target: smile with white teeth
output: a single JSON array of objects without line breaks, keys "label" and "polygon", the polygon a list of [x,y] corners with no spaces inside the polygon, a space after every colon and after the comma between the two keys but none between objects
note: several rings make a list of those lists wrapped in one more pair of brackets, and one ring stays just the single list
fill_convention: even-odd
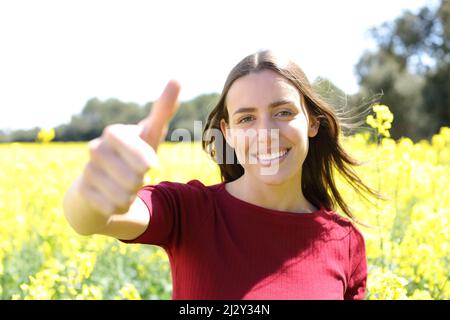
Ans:
[{"label": "smile with white teeth", "polygon": [[278,152],[270,154],[258,154],[257,156],[258,160],[265,161],[270,161],[274,160],[278,158],[280,158],[286,154],[289,150],[287,149],[285,149]]}]

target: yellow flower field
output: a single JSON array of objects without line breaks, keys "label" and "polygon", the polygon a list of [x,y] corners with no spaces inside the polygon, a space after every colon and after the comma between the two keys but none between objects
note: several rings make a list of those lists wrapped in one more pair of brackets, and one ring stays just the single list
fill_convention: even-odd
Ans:
[{"label": "yellow flower field", "polygon": [[[64,193],[76,176],[80,174],[88,156],[87,143],[55,143],[20,144],[16,143],[0,145],[0,277],[0,298],[8,299],[170,299],[172,290],[169,264],[164,251],[158,247],[122,244],[117,240],[102,236],[85,237],[77,235],[69,226],[63,215],[62,204]],[[365,165],[356,168],[362,179],[371,186],[389,197],[389,201],[375,201],[371,204],[358,196],[343,180],[338,179],[340,189],[357,217],[373,228],[358,227],[365,235],[369,268],[367,299],[450,299],[449,270],[450,248],[450,197],[448,183],[450,176],[450,128],[443,128],[430,142],[424,141],[415,144],[406,137],[396,141],[386,137],[377,144],[369,144],[367,135],[359,134],[345,139],[345,146],[357,159],[370,161]],[[164,143],[158,150],[161,166],[148,172],[147,182],[153,184],[163,180],[185,182],[197,178],[207,185],[220,182],[218,167],[209,160],[198,143]],[[198,159],[184,165],[179,159]]]}]

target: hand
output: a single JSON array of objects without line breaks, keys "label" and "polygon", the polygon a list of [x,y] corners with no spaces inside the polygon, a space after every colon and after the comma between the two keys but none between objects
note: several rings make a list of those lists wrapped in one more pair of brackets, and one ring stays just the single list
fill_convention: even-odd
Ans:
[{"label": "hand", "polygon": [[94,210],[108,216],[127,212],[136,197],[137,192],[142,185],[146,172],[159,163],[156,153],[159,143],[165,138],[170,120],[175,114],[178,107],[178,96],[180,89],[180,84],[172,79],[167,85],[159,99],[155,102],[149,116],[135,125],[114,124],[106,127],[101,136],[88,142],[90,158],[83,171],[78,186],[80,194]]}]

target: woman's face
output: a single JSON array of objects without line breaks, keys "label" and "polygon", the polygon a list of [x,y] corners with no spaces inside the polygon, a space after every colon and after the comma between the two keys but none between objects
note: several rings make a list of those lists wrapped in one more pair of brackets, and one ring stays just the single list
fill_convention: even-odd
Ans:
[{"label": "woman's face", "polygon": [[244,76],[236,80],[229,89],[226,100],[229,117],[229,125],[222,118],[221,129],[228,143],[235,149],[236,155],[246,174],[267,184],[280,184],[296,176],[301,178],[301,169],[308,151],[308,137],[313,137],[317,134],[319,126],[317,122],[311,121],[308,117],[305,106],[298,90],[287,80],[270,69]]}]

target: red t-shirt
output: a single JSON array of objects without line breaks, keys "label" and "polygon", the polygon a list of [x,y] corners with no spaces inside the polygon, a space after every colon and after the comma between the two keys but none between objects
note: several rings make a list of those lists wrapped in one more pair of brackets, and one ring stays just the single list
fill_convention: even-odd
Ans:
[{"label": "red t-shirt", "polygon": [[316,212],[303,214],[272,210],[248,203],[233,196],[226,190],[223,183],[207,186],[195,179],[187,183],[165,182],[140,188],[138,195],[149,208],[150,222],[146,231],[135,240],[119,240],[128,243],[141,243],[161,246],[167,252],[171,266],[173,290],[172,299],[221,299],[225,300],[254,299],[364,299],[367,271],[364,238],[348,219],[322,207]]}]

